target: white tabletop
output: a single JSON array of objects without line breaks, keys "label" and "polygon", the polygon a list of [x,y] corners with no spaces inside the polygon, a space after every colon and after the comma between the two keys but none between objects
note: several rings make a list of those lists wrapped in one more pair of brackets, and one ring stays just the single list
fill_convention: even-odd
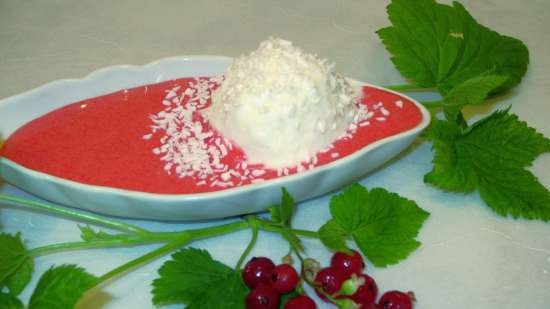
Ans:
[{"label": "white tabletop", "polygon": [[[282,0],[278,1],[105,1],[0,1],[0,98],[11,96],[57,79],[82,77],[97,69],[114,64],[143,64],[163,57],[202,54],[237,56],[255,49],[259,42],[270,36],[280,36],[309,51],[335,62],[339,71],[352,78],[382,85],[397,84],[404,82],[374,31],[389,24],[384,8],[388,1],[373,0],[303,1]],[[417,309],[508,308],[549,308],[550,301],[550,223],[502,218],[496,215],[482,202],[477,194],[461,195],[445,193],[425,185],[421,177],[432,168],[430,145],[425,143],[412,148],[383,168],[365,177],[361,183],[370,188],[383,187],[414,200],[431,214],[418,237],[424,244],[403,263],[383,269],[369,268],[382,291],[390,289],[414,290],[418,298]],[[524,81],[496,105],[503,106],[513,104],[512,112],[549,137],[550,95],[550,2],[545,0],[466,0],[462,2],[478,21],[500,32],[523,40],[530,49],[531,64]],[[1,207],[1,230],[9,232],[21,231],[28,248],[55,242],[78,240],[79,234],[75,222],[18,208]],[[150,300],[150,284],[165,257],[142,267],[115,281],[89,296],[80,308],[154,308]],[[133,248],[68,252],[40,257],[36,260],[36,272],[41,273],[53,264],[77,263],[98,275],[146,252],[155,246]],[[214,257],[233,266],[249,239],[249,232],[245,231],[199,242],[192,246],[208,249]],[[328,217],[328,195],[299,205],[294,224],[298,228],[317,229]],[[263,233],[253,253],[278,259],[286,253],[288,246],[277,236]],[[188,223],[132,222],[160,232],[221,223],[217,222]],[[531,170],[546,187],[550,187],[550,155],[543,155],[535,163]],[[330,254],[317,241],[306,241],[307,253],[326,264]],[[5,184],[1,191],[26,196],[24,192]],[[21,296],[28,299],[38,275]],[[486,113],[497,106],[492,105],[476,110]],[[323,303],[320,308],[331,307]]]}]

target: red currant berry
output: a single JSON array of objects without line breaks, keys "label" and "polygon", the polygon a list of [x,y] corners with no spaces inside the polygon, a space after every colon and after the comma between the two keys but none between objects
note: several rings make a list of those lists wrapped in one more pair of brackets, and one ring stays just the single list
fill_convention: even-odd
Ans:
[{"label": "red currant berry", "polygon": [[314,301],[309,297],[305,295],[299,295],[289,299],[286,303],[285,302],[284,309],[316,309],[316,305]]},{"label": "red currant berry", "polygon": [[389,291],[384,293],[380,299],[378,303],[381,309],[412,309],[413,307],[411,296],[409,294],[398,291]]},{"label": "red currant berry", "polygon": [[342,273],[346,278],[350,276],[354,273],[358,275],[362,273],[364,266],[363,258],[361,256],[357,251],[353,250],[353,254],[349,255],[343,252],[337,252],[332,256],[331,261],[331,267],[338,271]]},{"label": "red currant berry", "polygon": [[[342,275],[333,268],[328,267],[320,270],[317,274],[315,278],[315,282],[319,285],[324,292],[330,295],[332,295],[339,291],[345,279]],[[326,296],[316,290],[316,292],[321,299],[327,300]]]},{"label": "red currant berry", "polygon": [[295,269],[291,265],[287,264],[281,264],[274,267],[271,274],[271,285],[278,293],[285,294],[293,291],[296,287],[299,280],[299,276]]},{"label": "red currant berry", "polygon": [[270,282],[271,273],[275,266],[273,262],[269,258],[265,257],[254,257],[249,261],[248,261],[243,270],[242,275],[244,283],[251,289],[263,283],[269,286]]},{"label": "red currant berry", "polygon": [[373,278],[365,274],[361,274],[360,276],[365,282],[360,286],[359,286],[357,290],[353,295],[349,296],[354,302],[365,305],[374,304],[374,302],[378,292],[377,286]]},{"label": "red currant berry", "polygon": [[247,296],[245,301],[247,309],[277,309],[280,301],[279,296],[275,290],[271,287],[267,285],[262,284],[251,290]]}]

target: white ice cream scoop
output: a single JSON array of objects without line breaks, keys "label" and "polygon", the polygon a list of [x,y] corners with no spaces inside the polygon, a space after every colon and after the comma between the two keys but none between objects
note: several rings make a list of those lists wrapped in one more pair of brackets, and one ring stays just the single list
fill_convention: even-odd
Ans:
[{"label": "white ice cream scoop", "polygon": [[212,95],[212,105],[205,113],[207,118],[214,127],[241,147],[247,155],[249,162],[263,164],[268,167],[276,168],[292,166],[309,159],[345,132],[358,110],[357,101],[357,91],[341,76],[333,71],[333,66],[311,54],[306,54],[288,41],[272,38],[261,43],[258,49],[247,56],[242,56],[234,61],[228,70],[221,85]]}]

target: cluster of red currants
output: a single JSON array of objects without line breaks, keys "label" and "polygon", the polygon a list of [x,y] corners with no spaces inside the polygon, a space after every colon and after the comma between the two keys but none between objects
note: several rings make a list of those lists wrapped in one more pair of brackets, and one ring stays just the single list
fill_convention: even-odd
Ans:
[{"label": "cluster of red currants", "polygon": [[[279,308],[280,300],[281,295],[293,292],[297,287],[300,277],[295,269],[290,264],[283,264],[275,265],[272,260],[266,257],[254,257],[248,261],[243,270],[242,276],[244,282],[251,290],[247,296],[245,301],[247,309],[275,309]],[[315,302],[309,297],[305,295],[297,295],[290,298],[284,305],[284,309],[316,309]]]},{"label": "cluster of red currants", "polygon": [[[305,276],[307,281],[314,286],[317,294],[323,300],[334,303],[340,308],[371,309],[412,309],[414,298],[412,293],[406,293],[394,290],[384,293],[376,303],[378,288],[373,278],[363,272],[365,267],[362,257],[356,250],[351,255],[341,252],[337,252],[332,256],[330,266],[320,269],[317,262],[313,282]],[[275,265],[268,257],[255,257],[247,262],[242,273],[243,281],[251,289],[245,300],[247,309],[278,309],[281,301],[281,295],[295,292],[300,279],[298,272],[289,264],[283,264]],[[288,299],[284,305],[284,309],[316,309],[316,304],[309,296],[296,293]]]},{"label": "cluster of red currants", "polygon": [[[331,259],[330,266],[322,269],[315,275],[315,284],[323,291],[315,290],[320,298],[326,301],[340,303],[339,307],[347,307],[365,309],[412,309],[414,297],[411,292],[405,293],[395,290],[384,293],[376,303],[376,299],[378,292],[378,288],[373,278],[363,272],[365,264],[361,256],[357,251],[353,251],[352,256],[342,252],[336,252]],[[346,300],[350,305],[344,306]],[[354,301],[351,305],[349,300]]]}]

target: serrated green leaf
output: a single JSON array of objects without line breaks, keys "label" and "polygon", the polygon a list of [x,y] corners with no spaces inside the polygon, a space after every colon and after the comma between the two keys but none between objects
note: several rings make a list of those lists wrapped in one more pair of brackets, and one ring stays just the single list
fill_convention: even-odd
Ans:
[{"label": "serrated green leaf", "polygon": [[482,148],[484,152],[495,155],[508,162],[519,167],[525,167],[530,166],[535,159],[540,155],[550,151],[550,140],[533,128],[529,127],[526,122],[522,121],[515,115],[509,113],[509,109],[494,112],[489,116],[473,124],[465,133],[468,141],[474,141]]},{"label": "serrated green leaf", "polygon": [[436,87],[444,94],[474,77],[487,73],[509,77],[500,87],[492,90],[496,93],[508,89],[518,84],[526,72],[529,61],[529,55],[527,47],[520,40],[502,35],[478,23],[466,10],[460,3],[454,1],[452,6],[440,4],[433,0],[393,0],[387,9],[392,26],[376,31],[387,49],[392,55],[391,60],[399,71],[406,77],[422,87]]},{"label": "serrated green leaf", "polygon": [[434,152],[433,167],[432,171],[424,176],[424,181],[447,191],[465,193],[469,193],[475,191],[477,184],[477,178],[474,170],[469,161],[459,160],[461,149],[457,149],[454,140],[463,133],[457,124],[453,122],[436,120],[431,126],[429,137],[432,141],[432,148]]},{"label": "serrated green leaf", "polygon": [[80,229],[81,234],[80,236],[83,241],[89,241],[93,240],[96,236],[96,232],[89,226],[88,225],[82,226],[83,225],[78,225],[79,231]]},{"label": "serrated green leaf", "polygon": [[85,292],[96,285],[98,279],[94,276],[88,273],[82,268],[75,265],[62,265],[57,267],[53,267],[46,271],[41,277],[30,299],[28,309],[64,309],[73,308]]},{"label": "serrated green leaf", "polygon": [[115,234],[110,234],[103,231],[96,231],[91,227],[87,225],[85,226],[77,225],[81,232],[81,236],[80,234],[82,240],[88,242],[96,240],[102,240],[115,238],[120,236]]},{"label": "serrated green leaf", "polygon": [[[243,283],[241,277],[240,273],[232,272],[221,281],[212,284],[205,293],[201,293],[201,295],[196,297],[193,302],[188,303],[186,307],[188,309],[209,309],[213,308],[234,309],[241,309],[245,306],[244,302],[247,294],[249,291]],[[225,295],[224,297],[220,297],[220,295]]]},{"label": "serrated green leaf", "polygon": [[165,262],[159,270],[160,277],[153,281],[153,304],[178,303],[186,303],[186,308],[195,309],[220,308],[235,309],[242,309],[244,305],[244,300],[248,291],[242,281],[240,273],[213,259],[207,251],[190,248],[186,248],[175,253],[169,261]]},{"label": "serrated green leaf", "polygon": [[28,284],[32,278],[34,267],[33,261],[31,258],[27,258],[21,265],[16,272],[9,276],[6,281],[6,285],[8,288],[11,294],[15,295],[19,295],[24,289]]},{"label": "serrated green leaf", "polygon": [[[550,220],[550,192],[539,183],[535,176],[524,168],[531,165],[534,159],[541,154],[550,151],[550,140],[545,137],[513,115],[504,110],[495,112],[464,130],[459,129],[455,124],[444,121],[439,121],[434,124],[435,131],[430,135],[435,153],[433,170],[424,177],[426,182],[445,190],[464,192],[469,192],[477,189],[488,206],[501,215],[534,219]],[[460,188],[467,188],[469,191],[461,191]]]},{"label": "serrated green leaf", "polygon": [[456,121],[461,108],[468,105],[475,105],[484,102],[492,92],[500,87],[505,83],[508,78],[507,76],[496,75],[492,74],[483,74],[469,79],[449,91],[445,96],[443,100],[443,107],[447,120]]},{"label": "serrated green leaf", "polygon": [[13,235],[4,233],[0,233],[0,288],[3,286],[8,286],[11,292],[16,295],[19,294],[29,281],[30,277],[26,272],[30,262],[32,271],[32,261],[25,247],[19,234]]},{"label": "serrated green leaf", "polygon": [[281,201],[279,205],[275,205],[269,208],[271,215],[272,221],[280,223],[284,226],[289,226],[294,212],[294,199],[284,187],[282,189]]},{"label": "serrated green leaf", "polygon": [[271,216],[271,220],[274,222],[281,222],[281,216],[280,212],[279,205],[273,205],[268,208]]},{"label": "serrated green leaf", "polygon": [[347,246],[346,241],[347,233],[335,220],[331,219],[321,226],[318,232],[320,237],[321,242],[328,248],[334,251],[349,252],[351,249]]},{"label": "serrated green leaf", "polygon": [[[366,257],[376,266],[385,266],[396,263],[405,258],[421,244],[415,239],[423,223],[428,218],[429,214],[417,206],[416,203],[380,188],[369,190],[356,183],[331,199],[330,208],[334,223],[329,223],[331,231],[344,231],[346,235],[351,236]],[[341,240],[337,238],[329,240],[341,246]]]},{"label": "serrated green leaf", "polygon": [[528,219],[542,219],[546,221],[550,220],[550,193],[544,186],[540,184],[535,176],[531,173],[523,169],[515,168],[504,169],[500,168],[483,176],[480,181],[479,186],[480,196],[494,211],[503,216],[510,215],[515,218],[521,217]]},{"label": "serrated green leaf", "polygon": [[368,220],[368,213],[363,210],[369,198],[369,193],[366,188],[358,184],[354,184],[346,189],[343,193],[333,196],[330,202],[330,211],[335,221],[339,223],[344,230],[349,234],[353,233],[356,230],[363,226],[364,222]]},{"label": "serrated green leaf", "polygon": [[13,295],[5,293],[1,291],[0,292],[0,309],[23,309],[24,307],[21,301]]},{"label": "serrated green leaf", "polygon": [[269,208],[271,215],[271,220],[284,228],[284,233],[283,231],[282,236],[287,240],[291,247],[300,252],[304,252],[303,245],[301,241],[290,229],[292,216],[293,216],[295,207],[293,198],[283,186],[282,190],[281,201],[279,205],[275,205]]},{"label": "serrated green leaf", "polygon": [[492,74],[483,74],[469,79],[449,91],[445,97],[444,102],[446,106],[458,106],[473,105],[481,103],[488,97],[491,92],[501,86],[508,78],[507,76],[496,75]]},{"label": "serrated green leaf", "polygon": [[280,216],[281,221],[285,226],[289,226],[294,212],[294,199],[284,187],[282,189],[282,195],[280,207]]}]

